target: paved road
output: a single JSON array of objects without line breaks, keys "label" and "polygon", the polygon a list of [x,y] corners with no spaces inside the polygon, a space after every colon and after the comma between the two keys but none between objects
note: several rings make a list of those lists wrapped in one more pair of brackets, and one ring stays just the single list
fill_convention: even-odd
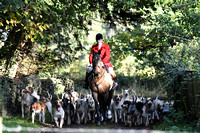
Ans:
[{"label": "paved road", "polygon": [[[94,129],[78,128],[61,128],[63,129],[55,128],[51,128],[47,127],[41,128],[35,128],[23,127],[23,128],[19,126],[15,128],[11,128],[5,127],[3,125],[3,131],[14,132],[28,131],[30,133],[179,133],[176,131],[164,131],[154,130],[138,129],[115,129],[117,128],[113,129]],[[182,133],[189,133],[187,132],[179,132]]]},{"label": "paved road", "polygon": [[[14,132],[28,131],[30,133],[172,133],[174,132],[170,132],[155,130],[147,130],[141,129],[143,130],[129,129],[92,129],[76,128],[78,129],[72,128],[64,128],[60,129],[56,128],[23,128],[19,127],[13,128],[9,128],[3,127],[3,131]],[[182,131],[181,133],[183,133]]]},{"label": "paved road", "polygon": [[[108,122],[106,126],[102,125],[101,126],[97,126],[94,124],[80,124],[82,125],[74,124],[69,125],[71,126],[63,125],[65,126],[61,129],[59,128],[55,128],[54,124],[46,124],[42,125],[45,127],[41,128],[37,128],[23,127],[19,126],[14,128],[10,128],[6,127],[0,123],[0,133],[2,133],[1,131],[2,128],[4,133],[4,131],[13,132],[11,133],[17,132],[26,131],[30,133],[179,133],[176,131],[172,132],[166,131],[152,130],[152,128],[151,126],[147,127],[141,126],[133,127],[129,127],[122,124],[117,124],[109,123]],[[180,132],[183,133],[188,133],[186,132]]]}]

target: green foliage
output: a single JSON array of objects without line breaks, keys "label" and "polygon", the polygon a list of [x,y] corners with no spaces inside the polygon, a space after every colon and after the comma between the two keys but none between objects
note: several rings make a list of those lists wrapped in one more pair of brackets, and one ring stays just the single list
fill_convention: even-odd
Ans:
[{"label": "green foliage", "polygon": [[[188,71],[177,66],[172,64],[168,64],[166,65],[164,70],[165,70],[162,76],[164,80],[164,87],[167,94],[169,100],[174,102],[174,106],[173,104],[174,109],[172,113],[171,111],[170,114],[174,114],[174,116],[170,116],[166,118],[166,122],[168,118],[170,120],[172,120],[170,122],[178,125],[184,124],[182,123],[177,123],[183,120],[184,118],[184,122],[189,123],[193,123],[191,122],[198,123],[194,121],[199,117],[197,116],[199,108],[198,104],[199,98],[198,94],[199,94],[198,88],[199,84],[199,75],[200,75],[198,71]],[[176,113],[180,113],[180,114],[176,114]],[[190,100],[195,99],[192,101]],[[181,115],[182,112],[183,115]],[[175,118],[170,118],[173,117]]]},{"label": "green foliage", "polygon": [[[199,48],[199,30],[200,25],[199,21],[194,21],[199,19],[199,5],[196,1],[192,1],[188,0],[181,3],[168,1],[169,2],[163,2],[159,1],[158,3],[154,5],[154,8],[150,7],[146,8],[146,7],[141,9],[143,13],[142,17],[146,20],[142,23],[136,23],[131,25],[135,27],[129,27],[129,31],[119,32],[108,41],[111,46],[113,61],[116,65],[120,66],[119,62],[126,58],[129,55],[134,55],[138,59],[143,61],[144,65],[154,66],[158,69],[163,68],[166,60],[166,56],[171,55],[171,52],[167,50],[175,45],[181,49],[187,48],[182,51],[182,55],[187,53],[189,54],[189,58],[184,59],[186,56],[180,60],[185,62],[181,63],[185,68],[197,70],[199,59],[199,54],[198,56]],[[192,58],[193,60],[188,67],[187,60]],[[176,58],[175,54],[172,58]],[[193,48],[190,49],[191,45]],[[172,64],[172,62],[169,63]]]},{"label": "green foliage", "polygon": [[[3,1],[0,6],[1,9],[0,28],[3,35],[1,41],[0,57],[2,66],[2,71],[1,75],[11,77],[10,71],[12,71],[12,77],[30,74],[35,74],[41,72],[48,72],[52,75],[53,71],[52,67],[58,67],[69,64],[74,59],[76,54],[79,50],[83,50],[83,44],[85,45],[88,43],[84,40],[87,34],[88,36],[89,27],[92,23],[92,20],[96,20],[100,17],[100,21],[108,23],[110,27],[116,27],[115,21],[122,24],[127,25],[127,22],[138,21],[141,17],[141,13],[138,9],[144,6],[153,6],[154,2],[143,0],[139,2],[137,1],[104,1],[77,1],[65,0],[61,1],[55,0],[40,0],[32,1],[28,0],[22,1],[9,0],[9,2]],[[32,71],[28,71],[24,61],[28,59],[32,60],[25,63],[31,64]],[[20,69],[26,69],[26,73],[23,73]]]},{"label": "green foliage", "polygon": [[[5,64],[4,75],[9,72],[9,68],[12,68],[15,63],[19,67],[21,67],[21,63],[28,55],[31,60],[36,60],[32,63],[34,63],[35,67],[33,73],[38,73],[37,67],[41,70],[49,71],[53,71],[51,68],[52,66],[59,67],[70,63],[74,57],[77,51],[82,49],[83,47],[81,43],[81,40],[86,33],[87,30],[85,25],[90,19],[90,14],[87,10],[87,4],[83,4],[83,2],[76,4],[75,0],[70,4],[66,1],[27,1],[23,2],[19,1],[20,4],[15,5],[16,1],[11,1],[8,3],[2,2],[2,8],[0,25],[1,33],[7,35],[2,38],[0,53],[0,57]],[[82,19],[80,12],[84,13],[84,17],[88,18]],[[56,45],[57,46],[52,49],[52,45]],[[77,14],[79,11],[79,17]]]},{"label": "green foliage", "polygon": [[37,122],[33,124],[31,122],[31,117],[24,119],[20,116],[7,116],[3,118],[3,124],[7,127],[15,127],[19,126],[26,127],[42,127],[40,123],[39,125],[39,122]]},{"label": "green foliage", "polygon": [[[146,20],[141,23],[134,24],[134,27],[130,27],[129,31],[120,31],[107,42],[111,45],[112,56],[112,60],[118,68],[122,66],[120,63],[128,56],[132,55],[136,57],[135,61],[137,61],[139,65],[136,69],[145,71],[145,67],[154,67],[156,76],[159,77],[162,84],[170,99],[174,100],[178,106],[176,108],[178,111],[182,110],[186,111],[186,117],[189,118],[191,114],[188,111],[188,106],[186,102],[186,89],[185,85],[189,83],[190,81],[184,83],[183,77],[185,76],[185,70],[199,71],[199,65],[200,59],[199,54],[200,48],[199,50],[200,43],[199,34],[199,30],[200,25],[199,21],[194,21],[199,19],[199,3],[195,1],[188,0],[183,2],[179,1],[167,1],[163,2],[159,1],[152,7],[145,7],[140,10],[144,13],[142,17]],[[138,60],[142,60],[139,63]]]},{"label": "green foliage", "polygon": [[173,131],[174,133],[174,131],[179,132],[183,131],[194,132],[198,132],[199,130],[199,129],[196,124],[197,124],[197,121],[191,121],[193,120],[188,121],[188,119],[185,119],[185,113],[182,111],[177,112],[177,111],[173,109],[172,108],[168,114],[164,116],[162,124],[158,125],[154,125],[154,127],[153,128],[157,130]]},{"label": "green foliage", "polygon": [[[200,42],[199,41],[199,21],[194,21],[199,19],[199,7],[197,1],[192,1],[188,0],[183,2],[179,1],[149,1],[143,0],[139,2],[137,1],[67,1],[69,0],[62,1],[52,0],[48,1],[44,0],[40,1],[19,1],[17,2],[12,0],[7,3],[2,1],[1,8],[2,10],[1,15],[0,28],[3,30],[0,32],[5,34],[2,39],[0,53],[1,61],[2,65],[3,75],[10,75],[9,68],[13,71],[17,69],[26,69],[26,73],[18,70],[17,75],[19,76],[24,74],[33,74],[41,72],[48,73],[53,76],[54,72],[54,68],[59,68],[67,65],[72,62],[79,50],[83,50],[83,46],[87,44],[85,40],[89,30],[89,25],[91,25],[96,18],[102,22],[109,22],[109,27],[114,27],[120,31],[106,42],[111,45],[112,61],[118,68],[120,66],[120,62],[130,55],[134,55],[137,59],[141,60],[148,59],[144,62],[144,65],[154,66],[163,68],[163,57],[170,46],[182,44],[186,45]],[[32,71],[27,71],[27,64],[31,64]],[[119,26],[126,25],[125,31],[121,30]]]},{"label": "green foliage", "polygon": [[[187,123],[179,123],[185,121],[191,123],[190,114],[188,108],[185,94],[186,90],[185,84],[189,82],[183,82],[185,70],[189,70],[196,71],[199,80],[200,65],[199,67],[200,57],[199,53],[200,51],[200,6],[198,0],[155,0],[151,1],[147,0],[138,0],[140,1],[128,0],[121,1],[111,0],[104,1],[90,0],[81,1],[75,0],[38,0],[34,1],[28,0],[10,0],[6,1],[2,1],[0,7],[0,67],[0,75],[8,77],[20,77],[26,75],[37,74],[42,78],[47,78],[52,79],[55,83],[56,89],[56,93],[62,93],[65,87],[72,88],[79,88],[84,78],[85,72],[85,66],[88,62],[88,57],[84,58],[83,54],[87,54],[91,51],[86,51],[89,43],[91,45],[95,40],[90,39],[95,37],[96,32],[103,32],[105,43],[109,44],[111,49],[111,61],[115,69],[121,89],[137,89],[137,92],[143,90],[155,90],[166,91],[170,100],[175,100],[178,106],[176,110],[172,110],[169,116],[164,118],[164,124],[159,129],[182,131],[183,130],[193,131],[194,124],[189,127]],[[75,80],[72,83],[68,78]],[[8,86],[7,81],[4,86]],[[70,85],[66,86],[70,81]]]},{"label": "green foliage", "polygon": [[200,119],[198,119],[197,127],[200,131]]}]

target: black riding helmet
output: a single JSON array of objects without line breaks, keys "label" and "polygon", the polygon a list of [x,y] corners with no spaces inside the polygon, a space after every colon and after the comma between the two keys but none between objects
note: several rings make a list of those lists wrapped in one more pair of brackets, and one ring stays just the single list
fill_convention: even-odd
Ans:
[{"label": "black riding helmet", "polygon": [[103,37],[101,33],[98,33],[96,36],[96,41],[101,40],[99,39],[103,39]]}]

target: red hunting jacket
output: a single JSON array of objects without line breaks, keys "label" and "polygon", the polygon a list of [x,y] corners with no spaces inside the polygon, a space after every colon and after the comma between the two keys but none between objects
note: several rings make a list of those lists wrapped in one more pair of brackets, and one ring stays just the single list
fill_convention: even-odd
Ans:
[{"label": "red hunting jacket", "polygon": [[[101,51],[101,55],[100,55],[102,62],[109,68],[110,67],[114,68],[113,67],[109,60],[110,58],[110,49],[109,45],[102,43],[102,45],[100,49]],[[99,48],[97,44],[95,45],[93,45],[91,51],[89,58],[89,61],[91,65],[92,63],[93,53],[92,52],[94,49],[94,52],[98,52],[99,50]]]}]

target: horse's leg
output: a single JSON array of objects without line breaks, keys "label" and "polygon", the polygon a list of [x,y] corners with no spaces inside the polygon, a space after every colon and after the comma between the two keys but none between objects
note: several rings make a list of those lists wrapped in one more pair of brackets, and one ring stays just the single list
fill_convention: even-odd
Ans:
[{"label": "horse's leg", "polygon": [[100,116],[99,105],[98,98],[98,94],[94,92],[92,92],[93,97],[95,102],[95,109],[97,116],[97,125],[100,125]]},{"label": "horse's leg", "polygon": [[110,111],[110,106],[113,95],[114,89],[113,89],[109,91],[108,104],[108,108]]},{"label": "horse's leg", "polygon": [[102,105],[102,114],[104,119],[103,120],[103,124],[106,125],[107,117],[106,118],[107,105],[105,104],[106,105]]},{"label": "horse's leg", "polygon": [[98,102],[95,102],[95,108],[97,116],[97,125],[100,125],[101,117],[100,111],[98,110],[100,110]]},{"label": "horse's leg", "polygon": [[106,124],[107,119],[108,120],[106,116],[106,111],[107,113],[108,109],[110,109],[111,98],[110,97],[110,92],[106,92],[108,93],[104,94],[104,100],[102,102],[102,114],[104,118],[104,122],[103,120],[104,124],[105,126]]},{"label": "horse's leg", "polygon": [[[107,111],[107,116],[111,111],[111,102],[113,95],[114,90],[113,89],[109,91],[109,95],[107,103],[108,110]],[[112,115],[112,117],[113,117],[113,116]]]}]

